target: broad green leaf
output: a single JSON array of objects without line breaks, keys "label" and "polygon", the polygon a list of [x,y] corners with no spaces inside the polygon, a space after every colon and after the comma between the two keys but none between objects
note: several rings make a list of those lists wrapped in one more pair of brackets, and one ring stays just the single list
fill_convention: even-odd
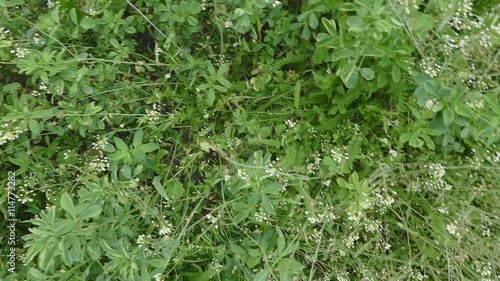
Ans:
[{"label": "broad green leaf", "polygon": [[161,176],[156,176],[153,178],[153,182],[152,182],[154,187],[157,191],[164,199],[169,200],[170,200],[170,198],[168,194],[166,192],[164,187],[161,183]]},{"label": "broad green leaf", "polygon": [[72,199],[67,192],[65,192],[61,195],[60,204],[61,202],[61,207],[73,218],[75,218],[77,214],[75,207],[73,203]]},{"label": "broad green leaf", "polygon": [[70,12],[70,19],[72,20],[73,24],[78,25],[78,18],[76,13],[76,9],[74,8],[72,8]]},{"label": "broad green leaf", "polygon": [[359,73],[356,69],[348,78],[346,82],[345,80],[345,86],[350,89],[355,87],[358,83],[359,79]]},{"label": "broad green leaf", "polygon": [[124,151],[128,151],[128,146],[124,141],[117,137],[114,137],[113,139],[116,146],[118,150]]},{"label": "broad green leaf", "polygon": [[316,17],[315,13],[311,12],[309,18],[309,25],[312,29],[316,29],[318,26],[319,22],[317,16]]},{"label": "broad green leaf", "polygon": [[267,213],[274,216],[276,215],[276,213],[275,209],[271,203],[268,197],[263,193],[262,194],[261,198],[262,204],[262,206]]},{"label": "broad green leaf", "polygon": [[322,17],[321,20],[324,26],[328,33],[329,34],[332,36],[335,36],[336,34],[336,25],[334,20],[330,20],[324,17]]},{"label": "broad green leaf", "polygon": [[394,82],[399,82],[401,78],[401,73],[400,69],[397,65],[393,65],[391,73],[392,78]]},{"label": "broad green leaf", "polygon": [[245,255],[247,254],[246,250],[239,246],[235,244],[231,244],[230,246],[230,250],[234,253],[238,255]]},{"label": "broad green leaf", "polygon": [[444,124],[448,126],[452,124],[455,118],[454,112],[447,108],[443,111],[443,118]]},{"label": "broad green leaf", "polygon": [[51,108],[53,109],[35,111],[30,113],[29,116],[31,118],[44,118],[53,117],[56,115],[57,111],[57,109],[55,108]]},{"label": "broad green leaf", "polygon": [[270,270],[267,268],[266,268],[255,275],[254,280],[255,281],[263,281],[268,280],[268,277],[270,273]]},{"label": "broad green leaf", "polygon": [[234,223],[238,224],[242,221],[246,219],[249,215],[250,211],[250,207],[239,212],[235,215],[233,219]]},{"label": "broad green leaf", "polygon": [[129,165],[124,165],[120,170],[120,171],[125,178],[130,179],[132,176],[131,169]]},{"label": "broad green leaf", "polygon": [[95,21],[91,18],[83,18],[81,22],[80,21],[80,26],[85,29],[87,29],[87,30],[95,27]]},{"label": "broad green leaf", "polygon": [[149,143],[141,145],[137,148],[137,149],[145,153],[148,153],[156,150],[160,147],[155,143]]},{"label": "broad green leaf", "polygon": [[375,73],[372,69],[368,68],[362,68],[361,67],[360,72],[364,79],[365,79],[370,81],[374,79],[375,75]]},{"label": "broad green leaf", "polygon": [[61,236],[68,233],[69,232],[73,229],[74,229],[77,224],[79,223],[79,219],[74,219],[72,220],[65,220],[57,223],[54,228],[56,237],[57,236]]},{"label": "broad green leaf", "polygon": [[101,214],[102,210],[101,206],[97,205],[92,205],[86,209],[80,214],[80,218],[82,219],[95,218],[99,216]]},{"label": "broad green leaf", "polygon": [[216,97],[214,90],[211,88],[206,95],[206,101],[207,105],[212,106],[214,104]]},{"label": "broad green leaf", "polygon": [[140,129],[138,129],[134,134],[132,146],[136,148],[143,144],[143,138],[144,132],[142,128]]},{"label": "broad green leaf", "polygon": [[122,159],[128,156],[129,154],[129,152],[125,151],[118,151],[108,156],[108,159],[112,161],[117,161]]},{"label": "broad green leaf", "polygon": [[32,136],[30,136],[34,139],[38,138],[38,137],[40,134],[41,130],[39,124],[36,120],[32,119],[31,118],[28,122],[30,131],[31,131]]}]

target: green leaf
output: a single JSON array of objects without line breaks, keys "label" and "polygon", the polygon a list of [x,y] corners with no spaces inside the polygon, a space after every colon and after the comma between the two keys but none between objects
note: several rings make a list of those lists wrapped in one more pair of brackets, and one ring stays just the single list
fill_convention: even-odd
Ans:
[{"label": "green leaf", "polygon": [[97,205],[91,205],[91,206],[82,211],[81,215],[80,213],[80,218],[83,219],[94,218],[98,217],[101,214],[102,210],[101,206]]},{"label": "green leaf", "polygon": [[240,255],[245,255],[247,254],[246,250],[239,246],[235,244],[231,244],[230,246],[230,250],[235,254]]},{"label": "green leaf", "polygon": [[123,175],[125,178],[130,179],[132,176],[131,169],[129,165],[124,165],[120,170],[120,171]]},{"label": "green leaf", "polygon": [[328,33],[329,34],[332,36],[335,36],[336,34],[336,25],[334,20],[330,20],[324,17],[322,17],[321,20],[324,26]]},{"label": "green leaf", "polygon": [[31,131],[32,136],[30,136],[34,139],[38,138],[40,134],[41,130],[39,124],[36,120],[32,119],[31,118],[28,122],[30,131]]},{"label": "green leaf", "polygon": [[74,8],[72,8],[70,12],[70,18],[75,25],[78,25],[78,18],[76,13],[76,9]]},{"label": "green leaf", "polygon": [[216,97],[214,90],[215,89],[210,88],[207,94],[206,95],[206,101],[207,105],[212,106],[214,104]]},{"label": "green leaf", "polygon": [[262,190],[263,193],[272,194],[276,195],[279,194],[283,187],[281,184],[273,182],[273,183],[266,184]]},{"label": "green leaf", "polygon": [[39,280],[48,280],[49,278],[40,271],[32,267],[30,267],[28,271],[28,274],[33,277],[38,279]]},{"label": "green leaf", "polygon": [[250,210],[251,209],[247,208],[239,212],[235,215],[233,219],[234,223],[238,224],[242,221],[244,220],[249,216]]},{"label": "green leaf", "polygon": [[108,156],[108,159],[112,161],[117,161],[122,159],[129,155],[129,152],[125,151],[118,151]]},{"label": "green leaf", "polygon": [[271,203],[268,197],[267,197],[263,192],[261,196],[262,206],[267,213],[274,216],[276,215],[276,213],[275,209]]},{"label": "green leaf", "polygon": [[128,147],[126,143],[124,141],[117,137],[114,137],[113,139],[115,144],[118,149],[119,150],[128,152]]},{"label": "green leaf", "polygon": [[140,129],[139,129],[134,133],[133,142],[132,146],[136,148],[143,144],[143,138],[144,132],[142,128]]},{"label": "green leaf", "polygon": [[369,81],[373,80],[375,76],[375,72],[372,69],[368,68],[362,68],[361,67],[360,72],[364,79],[368,80]]},{"label": "green leaf", "polygon": [[159,148],[158,144],[154,143],[148,143],[146,144],[140,145],[137,149],[145,153],[148,153],[157,150]]},{"label": "green leaf", "polygon": [[268,280],[268,277],[270,273],[270,270],[267,268],[266,268],[255,275],[254,280],[255,281],[263,281]]},{"label": "green leaf", "polygon": [[394,82],[399,82],[401,78],[401,73],[400,69],[397,65],[393,65],[391,73],[392,78]]},{"label": "green leaf", "polygon": [[61,195],[60,204],[61,202],[61,207],[68,213],[69,213],[72,218],[75,218],[77,214],[75,207],[71,198],[67,192],[65,192]]},{"label": "green leaf", "polygon": [[308,20],[309,25],[312,29],[316,29],[318,27],[319,23],[319,22],[315,14],[316,13],[311,12],[309,18],[309,22]]},{"label": "green leaf", "polygon": [[162,177],[160,176],[155,176],[153,179],[153,185],[154,187],[160,195],[161,196],[165,199],[168,200],[170,200],[170,198],[166,192],[164,186],[160,183]]},{"label": "green leaf", "polygon": [[29,117],[32,118],[44,118],[53,117],[56,115],[57,111],[57,109],[55,108],[51,108],[53,109],[35,111],[29,114]]},{"label": "green leaf", "polygon": [[356,69],[349,77],[345,82],[345,86],[350,89],[355,87],[358,83],[359,79],[359,73]]},{"label": "green leaf", "polygon": [[454,112],[452,111],[448,108],[446,108],[443,112],[443,120],[445,125],[448,126],[452,124],[455,118]]},{"label": "green leaf", "polygon": [[80,26],[85,29],[87,29],[87,30],[95,27],[95,21],[93,19],[89,18],[83,18],[81,22],[80,21]]}]

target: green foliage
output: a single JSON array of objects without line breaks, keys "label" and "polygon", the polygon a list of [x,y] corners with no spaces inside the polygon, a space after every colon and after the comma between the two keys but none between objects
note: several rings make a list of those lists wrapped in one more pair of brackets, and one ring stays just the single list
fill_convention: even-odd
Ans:
[{"label": "green foliage", "polygon": [[0,168],[7,177],[0,177],[1,191],[2,236],[6,238],[1,259],[0,280],[469,280],[496,280],[499,261],[495,246],[499,235],[498,193],[499,151],[499,8],[495,1],[425,1],[341,0],[274,1],[270,0],[66,1],[0,0]]}]

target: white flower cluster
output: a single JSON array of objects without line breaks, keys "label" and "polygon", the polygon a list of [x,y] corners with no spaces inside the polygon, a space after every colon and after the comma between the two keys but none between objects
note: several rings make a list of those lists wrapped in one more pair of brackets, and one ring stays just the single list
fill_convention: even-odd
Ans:
[{"label": "white flower cluster", "polygon": [[88,17],[88,16],[92,17],[100,13],[99,12],[99,11],[91,7],[84,7],[83,10],[87,15],[85,16]]},{"label": "white flower cluster", "polygon": [[5,124],[0,125],[0,145],[2,145],[8,142],[8,141],[12,141],[18,138],[19,134],[21,134],[23,131],[16,127],[15,126],[15,129],[13,124],[3,123]]},{"label": "white flower cluster", "polygon": [[291,129],[296,127],[297,124],[298,123],[290,119],[288,119],[285,121],[285,125],[287,125],[287,127]]},{"label": "white flower cluster", "polygon": [[29,50],[25,48],[21,47],[17,44],[16,43],[14,51],[13,49],[12,51],[11,49],[11,53],[15,54],[17,58],[25,58],[28,53],[29,55]]},{"label": "white flower cluster", "polygon": [[426,166],[428,167],[426,168],[430,169],[429,173],[430,177],[436,179],[440,179],[444,177],[446,173],[446,171],[443,165],[438,163],[433,163]]},{"label": "white flower cluster", "polygon": [[162,236],[171,235],[174,231],[174,226],[168,221],[163,224],[162,225],[159,231],[159,234]]},{"label": "white flower cluster", "polygon": [[[471,27],[468,23],[467,19],[471,17],[473,15],[472,12],[472,2],[469,0],[462,0],[464,1],[459,1],[459,4],[456,11],[450,21],[451,25],[457,30],[469,30],[472,28]],[[450,3],[448,7],[448,8],[452,8]]]},{"label": "white flower cluster", "polygon": [[41,82],[38,88],[38,90],[32,90],[31,93],[34,97],[40,96],[43,93],[50,94],[50,90],[48,89],[48,85],[46,83],[42,82]]},{"label": "white flower cluster", "polygon": [[150,121],[158,121],[160,117],[162,114],[160,108],[160,106],[156,103],[154,103],[152,107],[152,109],[146,109],[145,111],[148,116]]},{"label": "white flower cluster", "polygon": [[140,235],[139,235],[136,241],[136,245],[137,243],[139,247],[143,247],[147,246],[147,245],[150,241],[152,239],[152,235],[148,235],[142,234]]},{"label": "white flower cluster", "polygon": [[57,7],[60,7],[60,3],[59,1],[55,1],[47,0],[47,7],[50,9]]},{"label": "white flower cluster", "polygon": [[460,232],[459,227],[457,225],[457,221],[454,221],[454,222],[447,225],[446,228],[449,234],[450,234],[456,237],[458,240],[459,241],[461,240],[462,236]]},{"label": "white flower cluster", "polygon": [[456,40],[452,39],[449,35],[443,35],[444,43],[442,46],[443,50],[442,50],[444,54],[451,54],[454,50],[458,48],[458,45],[456,44]]},{"label": "white flower cluster", "polygon": [[108,140],[106,136],[98,136],[97,135],[96,140],[92,145],[93,149],[98,150],[104,150],[105,146],[108,144]]},{"label": "white flower cluster", "polygon": [[484,103],[483,100],[473,100],[475,101],[466,102],[466,105],[470,107],[472,109],[482,109],[484,107]]},{"label": "white flower cluster", "polygon": [[98,172],[106,172],[109,167],[109,161],[107,157],[101,152],[98,156],[91,161],[88,165],[91,171]]},{"label": "white flower cluster", "polygon": [[6,39],[9,35],[10,31],[9,29],[6,29],[2,27],[0,27],[0,40]]},{"label": "white flower cluster", "polygon": [[434,112],[437,110],[438,102],[436,99],[430,99],[428,100],[427,100],[424,107],[427,109],[428,109]]},{"label": "white flower cluster", "polygon": [[336,163],[340,164],[344,161],[346,161],[349,159],[346,147],[342,148],[342,149],[337,147],[335,148],[333,148],[330,150],[330,154],[332,158]]},{"label": "white flower cluster", "polygon": [[219,213],[214,216],[212,213],[208,213],[210,214],[205,215],[205,219],[209,221],[215,229],[218,229],[218,222],[219,222],[221,218],[221,214]]},{"label": "white flower cluster", "polygon": [[480,274],[482,278],[487,278],[492,277],[494,271],[493,266],[494,265],[490,262],[479,261],[475,261],[473,266],[474,266],[475,271]]},{"label": "white flower cluster", "polygon": [[420,66],[423,72],[434,78],[434,77],[438,77],[437,76],[441,70],[441,66],[437,63],[435,58],[431,57],[426,57],[422,59],[420,63]]},{"label": "white flower cluster", "polygon": [[89,162],[88,166],[91,172],[104,172],[108,170],[109,168],[109,162],[108,158],[104,154],[103,150],[106,145],[108,142],[107,138],[104,136],[96,136],[96,141],[92,144],[92,148],[97,151],[98,155]]},{"label": "white flower cluster", "polygon": [[35,33],[32,39],[33,40],[33,44],[36,46],[43,46],[45,44],[45,40],[42,38],[41,37],[39,33]]},{"label": "white flower cluster", "polygon": [[160,273],[158,273],[153,276],[154,281],[161,281],[163,280],[162,278],[162,274]]},{"label": "white flower cluster", "polygon": [[322,160],[320,153],[316,152],[313,157],[312,162],[309,163],[307,167],[309,174],[315,174],[318,170],[319,172],[320,164]]}]

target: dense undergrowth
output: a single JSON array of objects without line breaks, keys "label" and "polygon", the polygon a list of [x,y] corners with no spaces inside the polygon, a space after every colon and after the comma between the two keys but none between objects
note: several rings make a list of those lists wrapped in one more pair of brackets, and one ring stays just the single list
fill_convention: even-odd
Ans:
[{"label": "dense undergrowth", "polygon": [[500,6],[494,1],[449,0],[443,1],[397,0],[291,0],[147,1],[109,0],[66,1],[0,0],[0,143],[2,238],[0,280],[486,280],[498,280],[500,150],[499,145],[499,84]]}]

